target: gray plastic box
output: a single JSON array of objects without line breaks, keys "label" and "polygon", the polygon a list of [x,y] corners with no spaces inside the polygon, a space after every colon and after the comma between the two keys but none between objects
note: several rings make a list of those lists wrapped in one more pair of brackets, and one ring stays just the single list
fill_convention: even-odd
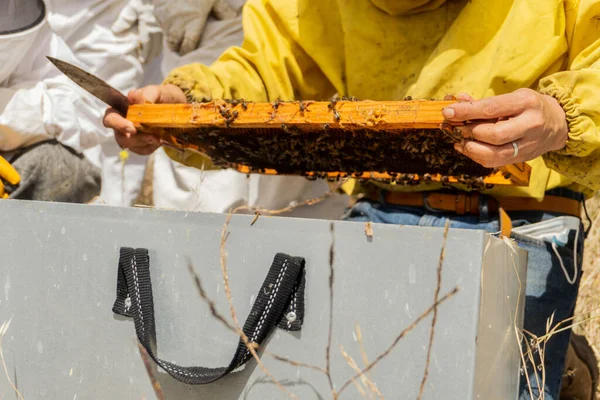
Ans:
[{"label": "gray plastic box", "polygon": [[[9,375],[26,399],[151,399],[155,396],[137,348],[133,321],[113,315],[119,247],[143,247],[149,249],[157,328],[158,356],[181,365],[227,366],[238,338],[215,320],[199,295],[187,270],[186,257],[190,257],[208,292],[224,315],[229,315],[219,264],[220,233],[227,215],[36,202],[0,201],[0,323],[13,317],[2,344]],[[521,328],[525,288],[526,254],[483,232],[451,229],[449,233],[443,267],[441,296],[458,285],[460,292],[440,306],[424,399],[516,399],[520,365],[515,326]],[[373,238],[367,237],[363,223],[334,222],[335,248],[334,325],[331,359],[334,385],[338,388],[355,373],[340,353],[340,345],[362,368],[364,364],[355,332],[356,323],[360,326],[368,359],[372,360],[392,343],[395,337],[433,303],[438,261],[443,241],[443,229],[373,224]],[[269,351],[292,359],[324,367],[328,327],[330,221],[261,217],[251,226],[252,216],[232,216],[227,250],[232,292],[239,319],[243,322],[277,251],[307,259],[306,318],[301,332],[276,331],[264,345]],[[405,337],[368,375],[386,399],[417,399],[424,370],[432,316],[428,317]],[[240,370],[210,385],[190,386],[178,382],[159,369],[156,374],[167,399],[284,399],[284,395],[265,375],[252,359]],[[263,363],[299,399],[332,399],[327,379],[319,372],[286,364],[263,354]],[[17,398],[0,368],[0,398]],[[344,392],[342,399],[364,398],[353,385]]]}]

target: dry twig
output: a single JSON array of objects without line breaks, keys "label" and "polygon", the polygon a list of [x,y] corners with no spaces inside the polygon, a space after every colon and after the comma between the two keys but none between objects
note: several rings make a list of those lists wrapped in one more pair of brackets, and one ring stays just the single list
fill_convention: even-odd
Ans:
[{"label": "dry twig", "polygon": [[527,385],[531,399],[534,399],[532,385],[529,376],[527,372],[527,362],[525,358],[525,355],[522,349],[522,342],[528,340],[524,336],[523,331],[522,333],[515,324],[515,333],[517,337],[517,341],[519,346],[522,369],[526,379]]},{"label": "dry twig", "polygon": [[325,368],[330,388],[335,398],[335,391],[331,374],[331,366],[330,362],[331,356],[331,347],[333,328],[333,311],[334,289],[334,273],[335,245],[334,224],[330,222],[331,242],[329,256],[329,267],[330,271],[329,282],[329,288],[330,292],[329,299],[329,315],[328,338],[326,350],[326,368]]},{"label": "dry twig", "polygon": [[[438,312],[437,307],[434,307],[428,347],[425,368],[420,387],[418,399],[422,398],[425,386],[428,376],[430,362],[431,352],[432,349],[435,331],[435,327],[437,320],[437,314]],[[450,223],[447,219],[445,226],[443,237],[443,242],[438,262],[437,273],[437,284],[434,296],[434,304],[437,302],[441,288],[442,272],[443,263],[445,255],[445,251]]]},{"label": "dry twig", "polygon": [[2,343],[4,336],[8,330],[12,319],[12,316],[8,321],[4,322],[0,327],[0,359],[2,363],[7,379],[12,388],[15,392],[19,399],[24,400],[24,398],[21,394],[18,389],[12,381],[10,377],[3,352],[3,348]]},{"label": "dry twig", "polygon": [[353,380],[369,371],[374,367],[393,350],[399,341],[411,331],[438,306],[453,296],[460,290],[456,287],[442,297],[435,303],[426,310],[406,328],[400,332],[400,333],[388,348],[383,352],[372,362],[352,378],[345,382],[337,393],[337,398],[345,390],[352,381]]},{"label": "dry twig", "polygon": [[201,282],[200,277],[195,271],[193,265],[188,258],[188,270],[192,276],[194,280],[200,296],[208,305],[212,315],[221,322],[228,328],[232,331],[236,333],[236,328],[231,324],[227,321],[225,317],[217,311],[216,306],[214,301],[208,297],[203,287]]},{"label": "dry twig", "polygon": [[[363,374],[360,376],[363,384],[379,397],[380,399],[384,399],[381,393],[377,387],[367,375],[368,374]],[[343,357],[344,357],[348,364],[355,372],[360,373],[360,369],[353,358],[348,354],[344,351],[343,346],[340,346],[340,350]],[[355,384],[359,387],[358,383]]]},{"label": "dry twig", "polygon": [[253,226],[260,216],[260,214],[257,210],[255,213],[255,216],[252,221],[250,225],[251,226]]},{"label": "dry twig", "polygon": [[[362,333],[360,327],[358,323],[356,323],[355,330],[357,341],[358,342],[363,361],[363,362],[365,366],[369,365],[368,357],[366,351],[363,340],[362,339]],[[375,384],[374,387],[374,391],[376,395],[383,399],[383,396]],[[368,381],[371,381],[371,379],[368,373],[367,374],[366,372],[365,377]]]},{"label": "dry twig", "polygon": [[372,240],[373,236],[373,231],[372,224],[370,221],[366,221],[368,222],[365,222],[365,233],[367,237],[367,239]]},{"label": "dry twig", "polygon": [[284,357],[270,352],[264,349],[264,353],[269,355],[275,359],[281,362],[283,362],[289,364],[293,366],[306,368],[311,369],[312,369],[321,373],[326,374],[326,370],[323,368],[306,363],[301,362]]},{"label": "dry twig", "polygon": [[165,400],[164,394],[162,388],[160,384],[153,373],[149,355],[146,350],[141,343],[137,340],[137,344],[139,351],[140,355],[143,361],[146,371],[151,383],[156,396],[158,400]]},{"label": "dry twig", "polygon": [[305,200],[301,202],[292,202],[286,207],[279,209],[269,209],[262,207],[253,207],[245,205],[237,207],[230,212],[230,214],[235,214],[241,211],[248,211],[252,212],[256,215],[251,222],[251,226],[255,224],[258,219],[261,215],[280,215],[292,211],[297,208],[305,206],[312,206],[322,202],[336,193],[347,180],[345,179],[321,196]]},{"label": "dry twig", "polygon": [[[558,333],[568,330],[572,329],[572,328],[595,319],[600,318],[600,315],[596,315],[592,316],[591,314],[596,311],[600,310],[600,309],[596,309],[587,313],[577,315],[560,321],[550,329],[548,330],[546,334],[537,339],[541,341],[546,341],[550,339],[550,337]],[[567,322],[580,318],[586,314],[590,314],[590,316],[588,317],[563,327],[559,329],[558,327],[565,324]]]},{"label": "dry twig", "polygon": [[355,327],[355,331],[357,339],[363,360],[363,364],[367,365],[369,364],[368,357],[366,353],[366,349],[365,349],[363,340],[362,339],[362,333],[360,327],[358,323],[356,323]]},{"label": "dry twig", "polygon": [[[340,346],[340,351],[342,355],[353,370],[354,369],[360,371],[353,358],[344,351],[343,346]],[[352,379],[352,382],[361,395],[362,397],[367,398],[367,394],[365,390],[361,384],[355,379]],[[361,383],[365,384],[364,379],[364,375]],[[335,395],[334,393],[334,397],[335,399]]]},{"label": "dry twig", "polygon": [[[538,348],[536,345],[535,335],[534,335],[524,329],[523,332],[531,336],[531,339],[527,339],[525,335],[523,337],[526,348],[525,354],[527,355],[527,359],[531,365],[535,380],[535,384],[538,392],[544,386],[540,386],[540,380],[537,371],[537,366],[538,364],[535,359],[535,354],[538,353]],[[528,384],[528,390],[529,390],[531,399],[543,400],[543,392],[540,398],[536,398],[533,393],[533,388],[531,384],[531,378],[529,377],[528,364],[526,360],[523,365],[523,370],[525,374]]]}]

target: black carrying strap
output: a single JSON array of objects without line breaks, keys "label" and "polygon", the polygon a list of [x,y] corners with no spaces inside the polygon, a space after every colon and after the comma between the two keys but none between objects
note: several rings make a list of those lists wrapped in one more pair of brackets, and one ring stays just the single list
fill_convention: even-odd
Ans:
[{"label": "black carrying strap", "polygon": [[[188,384],[208,384],[225,376],[248,361],[252,356],[241,339],[232,360],[227,367],[211,368],[198,366],[192,367],[184,367],[159,359],[152,350],[151,341],[155,336],[155,326],[153,300],[149,266],[148,249],[121,248],[120,254],[117,283],[117,298],[113,307],[114,313],[133,318],[138,339],[155,362],[174,378]],[[243,330],[249,341],[260,345],[275,326],[289,330],[297,330],[301,328],[304,315],[305,262],[303,258],[277,253],[244,325]]]}]

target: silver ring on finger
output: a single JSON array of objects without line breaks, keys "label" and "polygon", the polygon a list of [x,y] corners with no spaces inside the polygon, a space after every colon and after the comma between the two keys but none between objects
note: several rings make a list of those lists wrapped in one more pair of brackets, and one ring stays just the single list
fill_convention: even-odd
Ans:
[{"label": "silver ring on finger", "polygon": [[512,143],[511,141],[514,150],[513,157],[514,158],[516,158],[519,152],[519,148],[517,143],[515,142],[517,141],[513,141]]}]

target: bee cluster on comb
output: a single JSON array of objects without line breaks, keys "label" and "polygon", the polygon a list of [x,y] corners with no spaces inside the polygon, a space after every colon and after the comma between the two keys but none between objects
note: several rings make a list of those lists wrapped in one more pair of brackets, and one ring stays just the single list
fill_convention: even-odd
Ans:
[{"label": "bee cluster on comb", "polygon": [[253,103],[242,100],[222,100],[184,105],[143,105],[131,106],[127,117],[143,131],[159,136],[164,144],[180,149],[190,149],[207,155],[216,166],[233,168],[245,173],[300,175],[313,179],[322,178],[333,180],[346,177],[406,185],[437,181],[443,184],[460,183],[475,189],[497,185],[514,185],[527,184],[530,172],[525,164],[496,169],[485,168],[455,150],[453,145],[458,139],[452,133],[452,126],[443,120],[440,110],[452,101],[418,101],[410,100],[391,102],[359,101],[353,98],[324,102],[300,101],[286,102],[278,100],[272,103]]}]

